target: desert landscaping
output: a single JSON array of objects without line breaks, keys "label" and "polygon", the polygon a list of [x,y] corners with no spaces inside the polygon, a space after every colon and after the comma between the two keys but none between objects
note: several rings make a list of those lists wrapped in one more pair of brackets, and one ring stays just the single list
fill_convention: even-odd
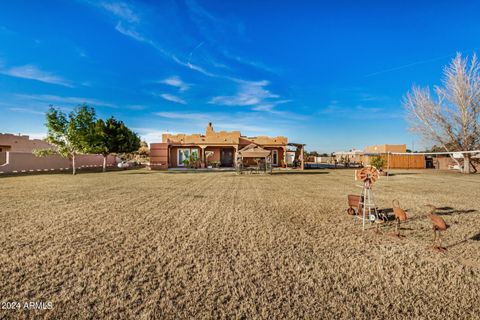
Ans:
[{"label": "desert landscaping", "polygon": [[[20,175],[3,177],[0,182],[1,251],[0,255],[1,301],[50,301],[54,307],[48,310],[0,310],[0,318],[23,318],[36,315],[50,319],[73,318],[139,318],[254,318],[273,319],[277,318],[436,319],[474,319],[480,314],[480,233],[478,222],[480,218],[480,176],[430,170],[393,170],[393,176],[380,178],[374,186],[375,199],[380,208],[392,208],[392,199],[398,199],[408,215],[408,222],[402,225],[403,240],[388,235],[394,228],[393,222],[381,226],[381,234],[375,234],[373,225],[365,231],[347,213],[347,195],[361,193],[352,170],[277,171],[270,175],[237,175],[233,172],[151,171],[141,169],[102,173]],[[434,204],[450,227],[442,234],[447,253],[431,251],[433,236],[426,204]]]}]

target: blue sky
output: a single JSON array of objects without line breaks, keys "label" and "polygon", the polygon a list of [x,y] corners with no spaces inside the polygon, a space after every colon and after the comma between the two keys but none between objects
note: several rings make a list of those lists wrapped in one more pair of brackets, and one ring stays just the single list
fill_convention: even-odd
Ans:
[{"label": "blue sky", "polygon": [[432,86],[440,82],[443,67],[458,51],[469,56],[477,50],[480,31],[479,4],[474,1],[391,1],[330,1],[169,1],[12,1],[0,2],[0,132],[23,133],[37,137],[45,135],[44,114],[50,103],[67,111],[83,101],[95,107],[100,117],[116,116],[150,142],[160,141],[162,132],[202,133],[208,121],[212,121],[216,130],[239,130],[246,135],[286,135],[290,141],[307,143],[307,149],[329,152],[383,143],[414,143],[417,150],[424,143],[409,133],[401,98],[413,85]]}]

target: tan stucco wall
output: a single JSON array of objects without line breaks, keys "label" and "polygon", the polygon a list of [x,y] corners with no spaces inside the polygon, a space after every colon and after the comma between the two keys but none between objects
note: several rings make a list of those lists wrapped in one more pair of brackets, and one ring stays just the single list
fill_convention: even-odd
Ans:
[{"label": "tan stucco wall", "polygon": [[263,149],[270,150],[277,150],[278,152],[278,165],[276,166],[280,167],[284,166],[284,152],[283,148],[267,147],[266,147]]},{"label": "tan stucco wall", "polygon": [[433,159],[434,164],[436,169],[443,170],[448,170],[455,165],[456,165],[455,161],[454,161],[449,157],[437,157]]},{"label": "tan stucco wall", "polygon": [[[177,160],[178,156],[178,149],[183,149],[183,147],[170,147],[170,155],[169,168],[178,168]],[[221,155],[221,148],[232,148],[226,146],[224,147],[209,147],[205,148],[205,151],[213,151],[213,156],[208,158],[208,162],[216,161],[220,161]],[[285,166],[284,157],[283,159],[284,149],[281,147],[267,147],[266,150],[278,150],[278,167],[282,167]],[[198,149],[199,155],[201,148],[191,147],[184,147],[187,148]],[[245,159],[249,163],[254,165],[255,161],[249,161]],[[240,146],[238,150],[242,149]],[[235,153],[234,158],[235,160]]]},{"label": "tan stucco wall", "polygon": [[[204,149],[206,150],[204,151],[212,151],[215,153],[210,157],[208,158],[208,162],[216,161],[220,161],[221,155],[221,148],[217,147],[208,147]],[[208,163],[207,164],[208,166]]]},{"label": "tan stucco wall", "polygon": [[363,151],[366,153],[378,153],[397,152],[402,153],[406,152],[406,144],[395,145],[386,144],[382,145],[366,146]]},{"label": "tan stucco wall", "polygon": [[271,145],[269,146],[286,145],[289,140],[285,137],[281,136],[273,137],[263,136],[251,137],[241,136],[241,131],[215,131],[211,123],[207,127],[204,134],[174,134],[162,134],[162,142],[175,145],[182,144],[207,145],[211,144],[216,145],[247,145],[251,143],[255,143],[264,146]]},{"label": "tan stucco wall", "polygon": [[150,168],[155,169],[167,169],[168,167],[168,152],[169,152],[168,148],[168,144],[164,143],[153,143],[151,144],[150,145]]},{"label": "tan stucco wall", "polygon": [[[61,157],[57,155],[53,155],[44,157],[36,157],[33,153],[6,152],[5,156],[8,162],[0,166],[0,173],[27,172],[45,171],[66,170],[71,170],[71,164],[70,160]],[[78,155],[76,158],[76,168],[102,167],[103,163],[103,156],[99,155]],[[116,156],[109,156],[107,159],[107,165],[112,166],[116,164]]]},{"label": "tan stucco wall", "polygon": [[31,152],[35,149],[42,149],[51,148],[52,146],[46,142],[42,140],[36,139],[29,139],[29,136],[23,135],[23,136],[11,134],[0,134],[0,148],[2,148],[2,151],[23,152]]},{"label": "tan stucco wall", "polygon": [[197,149],[200,156],[200,148],[194,147],[171,147],[170,150],[170,158],[169,167],[179,167],[177,163],[178,155],[178,149],[182,149],[186,148],[191,149]]}]

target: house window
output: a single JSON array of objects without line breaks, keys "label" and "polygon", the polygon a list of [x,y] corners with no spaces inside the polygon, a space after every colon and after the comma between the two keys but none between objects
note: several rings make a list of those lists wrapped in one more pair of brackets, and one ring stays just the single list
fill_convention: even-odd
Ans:
[{"label": "house window", "polygon": [[214,151],[205,151],[205,157],[206,161],[212,161],[210,160],[214,155]]},{"label": "house window", "polygon": [[200,159],[199,154],[199,150],[195,148],[196,149],[190,149],[190,154],[191,154],[193,159],[198,160]]},{"label": "house window", "polygon": [[272,164],[276,166],[278,166],[278,150],[272,150]]},{"label": "house window", "polygon": [[190,156],[190,149],[178,149],[177,164],[179,166],[184,166],[183,160],[188,160]]},{"label": "house window", "polygon": [[199,159],[199,154],[198,149],[194,148],[180,148],[182,149],[178,149],[177,161],[177,165],[180,166],[184,166],[184,160],[190,160],[190,157],[194,158]]}]

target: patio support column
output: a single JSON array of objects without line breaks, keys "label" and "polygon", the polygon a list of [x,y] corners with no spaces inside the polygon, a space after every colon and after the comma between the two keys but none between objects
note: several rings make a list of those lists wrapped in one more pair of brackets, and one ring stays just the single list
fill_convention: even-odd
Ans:
[{"label": "patio support column", "polygon": [[287,162],[287,147],[285,146],[281,147],[283,148],[283,167],[287,168],[288,167]]},{"label": "patio support column", "polygon": [[206,169],[207,165],[205,155],[205,150],[207,146],[200,145],[202,146],[200,146],[201,150],[201,152],[200,159],[201,157],[201,162]]},{"label": "patio support column", "polygon": [[304,147],[302,144],[300,151],[301,168],[301,170],[304,170]]},{"label": "patio support column", "polygon": [[233,161],[235,169],[237,167],[237,163],[238,149],[238,144],[237,146],[233,146],[234,150],[234,157]]},{"label": "patio support column", "polygon": [[173,167],[173,165],[171,165],[171,148],[169,145],[167,148],[168,155],[167,168]]}]

